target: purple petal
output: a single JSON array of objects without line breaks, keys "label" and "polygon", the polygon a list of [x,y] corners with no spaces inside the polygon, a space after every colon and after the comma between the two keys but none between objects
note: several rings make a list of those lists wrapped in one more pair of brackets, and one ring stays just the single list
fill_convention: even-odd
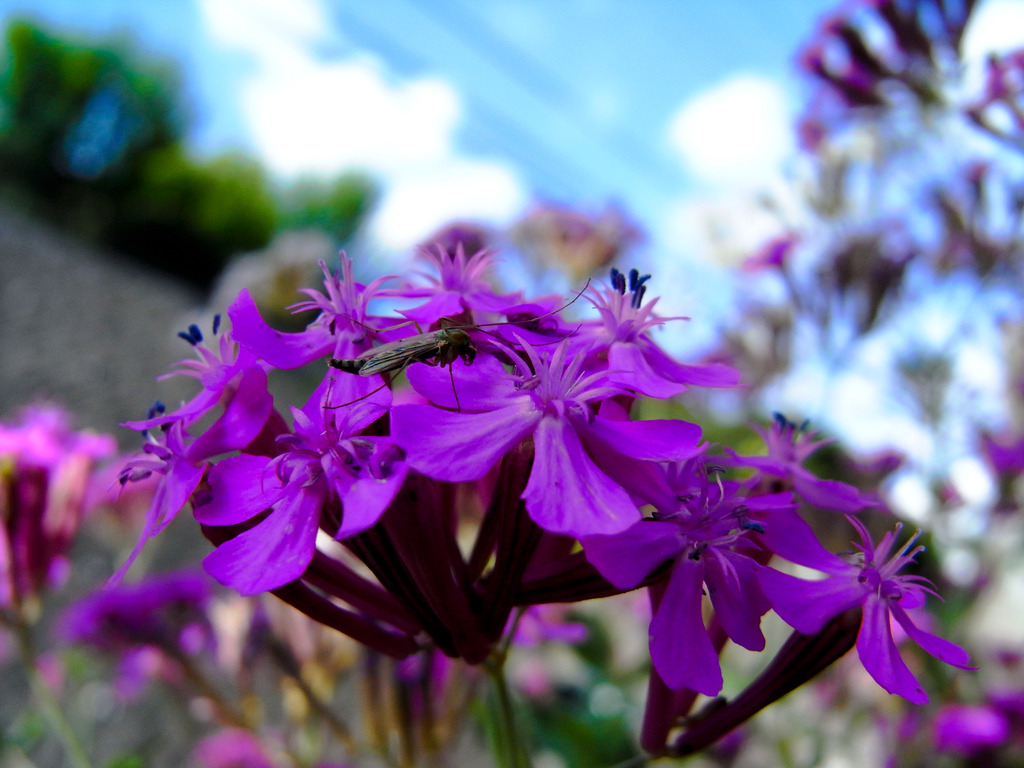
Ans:
[{"label": "purple petal", "polygon": [[851,566],[841,558],[825,549],[820,543],[810,526],[791,508],[776,508],[768,513],[764,522],[764,531],[760,535],[760,540],[769,550],[793,563],[834,575],[845,574],[850,571]]},{"label": "purple petal", "polygon": [[666,684],[673,689],[686,688],[711,697],[720,693],[723,683],[719,660],[703,622],[702,607],[703,565],[700,561],[683,558],[677,562],[664,595],[650,626],[650,652],[653,665]]},{"label": "purple petal", "polygon": [[664,399],[681,393],[686,390],[686,386],[678,382],[672,381],[652,369],[642,351],[635,343],[623,342],[614,342],[608,349],[609,371],[608,380],[627,387],[647,396]]},{"label": "purple petal", "polygon": [[463,310],[463,302],[461,294],[453,291],[443,291],[435,294],[426,302],[414,308],[405,310],[399,310],[399,314],[425,327],[437,321],[443,317],[453,317],[460,314]]},{"label": "purple petal", "polygon": [[199,523],[207,525],[231,525],[243,522],[269,508],[281,497],[282,483],[274,473],[265,471],[271,460],[266,456],[240,455],[225,459],[211,468],[208,478],[210,489],[210,501],[194,508],[193,515]]},{"label": "purple petal", "polygon": [[335,341],[325,328],[315,325],[305,331],[297,333],[287,333],[275,330],[265,322],[247,289],[243,290],[227,311],[232,325],[231,336],[240,345],[275,367],[282,369],[293,369],[334,352]]},{"label": "purple petal", "polygon": [[380,376],[364,376],[345,373],[330,367],[324,378],[301,409],[313,424],[323,424],[327,415],[326,411],[344,415],[348,434],[355,433],[379,418],[392,404],[392,391],[384,383]]},{"label": "purple petal", "polygon": [[252,528],[220,545],[203,560],[205,571],[222,583],[246,595],[272,590],[299,578],[307,568],[313,556],[321,506],[324,498],[323,487],[312,486],[286,496],[267,518]]},{"label": "purple petal", "polygon": [[193,461],[197,461],[244,447],[250,443],[259,433],[265,423],[273,405],[273,399],[268,390],[266,373],[262,369],[254,367],[243,371],[234,394],[221,416],[202,433],[188,449],[186,457]]},{"label": "purple petal", "polygon": [[204,388],[195,395],[192,399],[176,410],[166,414],[148,419],[122,422],[121,426],[137,431],[141,431],[178,421],[190,424],[214,407],[219,401],[221,393],[220,389],[208,389]]},{"label": "purple petal", "polygon": [[740,382],[739,373],[736,369],[721,363],[710,363],[695,365],[684,364],[668,355],[652,341],[648,340],[643,352],[651,367],[666,379],[688,385],[718,388],[729,388],[739,386]]},{"label": "purple petal", "polygon": [[582,431],[587,439],[595,439],[604,443],[618,453],[635,458],[654,461],[687,460],[702,451],[698,445],[701,435],[701,426],[680,420],[621,421],[604,418],[599,415]]},{"label": "purple petal", "polygon": [[970,659],[966,650],[956,644],[918,628],[900,605],[891,605],[890,609],[893,616],[911,639],[932,656],[948,664],[965,669],[976,669],[970,663]]},{"label": "purple petal", "polygon": [[924,704],[928,702],[928,696],[907,667],[900,656],[892,637],[888,604],[884,601],[874,598],[866,600],[863,607],[864,614],[857,642],[858,655],[864,668],[879,685],[889,693],[899,695],[915,704]]},{"label": "purple petal", "polygon": [[813,634],[821,630],[829,620],[840,613],[861,603],[864,599],[864,591],[855,578],[831,577],[818,581],[808,581],[768,568],[762,568],[758,575],[762,590],[776,612],[787,624],[804,634]]},{"label": "purple petal", "polygon": [[679,535],[680,528],[675,523],[649,520],[643,520],[618,534],[586,537],[581,543],[587,558],[607,580],[620,589],[631,589],[637,586],[650,572],[663,563],[679,555],[686,543]]},{"label": "purple petal", "polygon": [[408,379],[415,391],[441,407],[453,409],[457,407],[455,393],[458,393],[458,404],[463,410],[472,411],[494,410],[510,405],[513,398],[521,399],[523,394],[515,389],[514,381],[499,361],[491,355],[480,352],[470,367],[456,361],[451,367],[423,365],[412,365],[408,371]]},{"label": "purple petal", "polygon": [[404,464],[396,467],[394,472],[385,479],[374,478],[364,473],[353,482],[346,493],[342,496],[343,512],[340,529],[335,537],[339,540],[356,534],[374,525],[393,500],[403,484],[407,472]]},{"label": "purple petal", "polygon": [[750,651],[762,651],[765,646],[765,639],[760,628],[760,617],[770,609],[770,604],[758,585],[757,576],[760,566],[750,558],[726,551],[720,551],[716,549],[705,554],[705,579],[712,602],[724,629],[731,640]]},{"label": "purple petal", "polygon": [[451,482],[469,481],[480,478],[510,449],[530,433],[541,416],[529,401],[486,413],[474,414],[454,413],[427,406],[405,405],[394,408],[391,413],[392,436],[405,451],[407,464],[429,477]]},{"label": "purple petal", "polygon": [[186,504],[202,479],[206,466],[193,464],[185,461],[177,460],[169,464],[168,472],[162,479],[155,492],[139,539],[125,562],[108,580],[108,584],[119,584],[149,539],[161,532]]},{"label": "purple petal", "polygon": [[628,495],[621,487],[600,471],[584,451],[575,430],[565,420],[553,417],[544,417],[537,426],[534,437],[535,457],[529,481],[523,495],[528,513],[539,526],[549,531],[579,537],[597,534],[617,534],[640,519],[639,511]]},{"label": "purple petal", "polygon": [[725,451],[730,465],[753,468],[764,474],[782,478],[789,477],[789,465],[785,462],[769,456],[741,456],[735,453],[732,449],[726,448]]},{"label": "purple petal", "polygon": [[794,467],[792,475],[795,489],[805,502],[821,508],[847,513],[855,512],[866,507],[876,506],[876,502],[863,495],[854,487],[838,481],[821,479],[802,467]]}]

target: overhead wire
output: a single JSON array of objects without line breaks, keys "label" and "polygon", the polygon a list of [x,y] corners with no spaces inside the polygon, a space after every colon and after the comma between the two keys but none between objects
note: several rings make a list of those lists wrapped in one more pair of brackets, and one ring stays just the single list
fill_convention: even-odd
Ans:
[{"label": "overhead wire", "polygon": [[[591,173],[551,150],[549,146],[518,120],[493,107],[475,93],[464,93],[463,97],[467,103],[470,119],[465,131],[479,135],[489,134],[489,141],[481,142],[486,146],[496,147],[530,172],[532,181],[544,180],[539,186],[543,191],[554,196],[565,195],[579,197],[600,186],[599,180]],[[394,68],[414,72],[429,72],[438,70],[437,65],[422,54],[399,41],[394,34],[371,23],[348,10],[333,5],[331,11],[341,27],[348,30],[353,40],[384,57]]]},{"label": "overhead wire", "polygon": [[585,122],[588,133],[599,135],[610,153],[647,176],[648,181],[656,180],[662,187],[674,193],[678,191],[679,181],[677,176],[668,172],[665,164],[651,148],[650,142],[635,135],[619,125],[603,121],[584,120],[591,112],[578,87],[567,80],[556,70],[550,67],[523,46],[511,41],[509,37],[498,32],[493,25],[481,19],[477,4],[472,11],[459,0],[436,0],[424,8],[477,53],[529,89],[552,110],[567,116],[579,123]]}]

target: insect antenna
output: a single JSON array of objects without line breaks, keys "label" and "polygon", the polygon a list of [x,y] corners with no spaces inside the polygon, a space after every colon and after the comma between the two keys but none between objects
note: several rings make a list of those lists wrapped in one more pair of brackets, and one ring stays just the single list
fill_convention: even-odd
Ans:
[{"label": "insect antenna", "polygon": [[[546,318],[560,313],[576,302],[582,295],[590,285],[591,280],[588,278],[583,288],[575,294],[573,298],[563,305],[546,313],[527,319],[531,322]],[[527,322],[526,319],[521,321],[510,321],[486,323],[473,325],[467,327],[476,328],[506,325],[514,325],[520,322]]]}]

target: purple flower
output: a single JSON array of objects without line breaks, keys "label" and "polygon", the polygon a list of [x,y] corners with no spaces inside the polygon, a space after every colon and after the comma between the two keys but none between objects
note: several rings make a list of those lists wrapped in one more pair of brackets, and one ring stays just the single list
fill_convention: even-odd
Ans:
[{"label": "purple flower", "polygon": [[[585,624],[571,621],[568,614],[573,607],[563,604],[532,605],[521,613],[515,623],[515,631],[514,640],[519,647],[535,646],[547,642],[563,642],[569,644],[580,644],[587,638],[588,631]],[[510,627],[514,620],[510,619]]]},{"label": "purple flower", "polygon": [[[194,398],[173,412],[165,413],[161,406],[144,421],[127,422],[121,425],[139,431],[177,422],[188,426],[200,420],[220,404],[224,406],[223,412],[189,447],[189,458],[195,461],[245,447],[259,435],[272,412],[273,399],[268,390],[266,370],[253,353],[241,348],[226,335],[220,335],[217,351],[205,346],[202,335],[197,326],[192,325],[187,332],[180,332],[180,336],[193,346],[198,359],[178,362],[179,370],[160,377],[183,375],[197,379],[203,387]],[[219,316],[214,319],[214,334],[219,331]]]},{"label": "purple flower", "polygon": [[857,641],[860,662],[881,687],[914,703],[927,703],[928,697],[900,657],[892,635],[890,622],[893,618],[909,637],[930,654],[953,666],[970,669],[968,654],[957,645],[924,631],[915,625],[907,611],[923,606],[927,592],[934,594],[923,577],[898,574],[924,547],[912,548],[919,534],[912,537],[897,551],[891,553],[903,525],[897,525],[893,532],[885,534],[876,547],[865,526],[854,518],[846,516],[861,536],[862,544],[854,544],[860,554],[849,560],[829,553],[822,548],[807,525],[794,513],[782,512],[773,517],[773,524],[765,528],[764,541],[770,549],[792,562],[822,571],[828,576],[820,581],[808,581],[771,569],[762,569],[760,576],[762,588],[780,617],[799,632],[810,635],[819,632],[829,620],[848,609],[862,607],[863,617]]},{"label": "purple flower", "polygon": [[[141,456],[130,459],[121,470],[118,481],[123,485],[129,482],[145,479],[155,474],[163,475],[154,493],[138,541],[126,560],[110,579],[111,584],[119,583],[150,538],[160,533],[190,500],[202,479],[206,469],[205,461],[191,458],[190,449],[194,442],[184,429],[184,421],[178,420],[157,430],[145,430],[146,441]],[[162,411],[162,405],[158,403],[150,412],[151,416]]]},{"label": "purple flower", "polygon": [[63,578],[68,566],[65,555],[89,507],[91,483],[96,463],[115,454],[116,444],[111,436],[72,431],[67,414],[52,405],[24,409],[16,424],[0,424],[0,607],[16,607]]},{"label": "purple flower", "polygon": [[329,272],[324,262],[319,262],[324,275],[324,293],[311,289],[302,290],[310,299],[291,306],[292,312],[317,311],[319,315],[300,333],[285,333],[271,328],[263,319],[249,292],[244,290],[227,311],[232,325],[231,337],[244,348],[276,368],[293,369],[323,357],[353,358],[370,347],[370,332],[387,324],[368,313],[369,300],[381,295],[380,286],[394,277],[382,277],[365,286],[353,280],[352,260],[341,254],[341,276]]},{"label": "purple flower", "polygon": [[754,427],[766,443],[768,454],[763,457],[741,457],[729,449],[733,465],[756,468],[762,475],[782,479],[788,482],[800,497],[806,502],[822,508],[849,513],[877,504],[874,500],[862,494],[853,487],[840,481],[820,479],[802,466],[803,462],[818,449],[833,441],[829,440],[814,440],[815,433],[805,431],[806,424],[798,426],[784,418],[781,414],[775,414],[775,420],[770,430]]},{"label": "purple flower", "polygon": [[952,752],[964,755],[974,755],[987,749],[1000,746],[1006,742],[1010,735],[1010,723],[1007,717],[994,706],[990,704],[978,705],[961,705],[945,705],[932,722],[933,738],[937,750],[941,752]]},{"label": "purple flower", "polygon": [[986,432],[982,432],[980,438],[982,455],[998,478],[1013,477],[1024,471],[1024,437],[1019,437],[1012,433],[1006,432],[996,435]]},{"label": "purple flower", "polygon": [[538,264],[546,268],[556,266],[574,279],[581,279],[613,263],[627,250],[644,238],[643,232],[617,207],[613,205],[598,213],[586,213],[553,203],[539,203],[512,227],[510,235],[515,244]]},{"label": "purple flower", "polygon": [[676,361],[659,348],[650,337],[648,331],[668,320],[685,318],[665,318],[654,314],[657,298],[644,305],[643,300],[649,275],[642,276],[634,269],[629,272],[628,292],[626,276],[614,268],[612,274],[613,287],[603,291],[589,289],[588,296],[600,315],[599,320],[583,323],[571,338],[573,349],[587,353],[588,370],[608,370],[608,380],[652,397],[667,398],[685,391],[688,385],[719,387],[732,387],[738,385],[738,372],[723,364],[687,365]]},{"label": "purple flower", "polygon": [[251,732],[238,728],[228,728],[207,737],[198,744],[193,752],[192,757],[196,765],[202,768],[279,768],[279,764],[271,757],[269,749]]},{"label": "purple flower", "polygon": [[792,252],[800,244],[800,238],[798,234],[790,232],[786,234],[772,238],[767,242],[753,255],[747,258],[741,266],[742,270],[749,272],[771,271],[784,272],[792,259]]},{"label": "purple flower", "polygon": [[682,460],[696,454],[701,428],[682,420],[630,421],[605,417],[599,406],[603,399],[626,393],[625,387],[608,383],[605,373],[585,373],[581,354],[566,362],[568,344],[562,341],[550,356],[543,356],[526,342],[521,342],[531,365],[520,359],[517,367],[528,375],[510,375],[491,357],[482,357],[473,366],[461,368],[458,380],[462,405],[476,413],[455,413],[424,405],[401,405],[392,410],[392,434],[406,452],[408,464],[425,475],[452,483],[480,479],[505,454],[522,440],[532,437],[536,456],[523,497],[528,514],[545,530],[575,536],[622,531],[641,517],[636,504],[619,482],[596,464],[589,449],[593,445],[605,455],[652,461]]},{"label": "purple flower", "polygon": [[761,616],[770,608],[756,578],[760,565],[750,556],[759,550],[752,537],[764,528],[755,518],[778,509],[794,508],[789,493],[751,499],[741,497],[735,484],[709,484],[704,466],[691,462],[663,469],[668,487],[674,492],[675,505],[660,505],[652,519],[642,520],[618,535],[586,537],[582,542],[587,559],[618,589],[634,589],[657,568],[670,562],[668,583],[659,594],[650,628],[650,653],[656,671],[671,689],[687,688],[712,697],[719,692],[723,682],[717,653],[702,619],[702,594],[708,593],[726,635],[748,650],[761,651],[766,643],[759,627]]},{"label": "purple flower", "polygon": [[[194,509],[195,518],[202,524],[215,526],[238,525],[268,511],[254,526],[221,544],[204,561],[204,569],[218,580],[246,595],[273,589],[299,578],[313,558],[317,533],[325,512],[338,504],[335,537],[341,539],[359,533],[375,523],[400,489],[406,473],[401,450],[386,438],[360,436],[361,430],[381,416],[384,407],[368,398],[341,409],[323,407],[330,387],[321,385],[303,410],[293,409],[294,432],[277,437],[281,452],[274,457],[244,454],[221,461],[209,471],[210,501]],[[333,372],[325,382],[336,379]]]},{"label": "purple flower", "polygon": [[117,586],[99,590],[71,606],[62,617],[62,635],[70,642],[89,644],[101,650],[118,653],[146,646],[194,652],[213,643],[213,632],[205,612],[211,596],[209,581],[200,573],[185,571],[150,577],[139,584]]},{"label": "purple flower", "polygon": [[468,312],[472,318],[472,312],[501,313],[522,303],[522,293],[497,294],[486,276],[493,260],[494,252],[486,249],[467,257],[463,244],[460,240],[453,255],[441,245],[436,244],[432,247],[422,247],[417,251],[421,257],[433,264],[439,276],[423,275],[429,284],[425,286],[413,286],[385,291],[386,295],[410,298],[426,298],[426,302],[411,309],[399,310],[401,314],[425,328],[445,317],[455,317]]}]

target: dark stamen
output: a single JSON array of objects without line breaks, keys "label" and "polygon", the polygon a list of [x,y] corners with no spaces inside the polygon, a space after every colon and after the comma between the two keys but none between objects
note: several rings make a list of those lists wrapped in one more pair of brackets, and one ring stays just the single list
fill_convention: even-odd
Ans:
[{"label": "dark stamen", "polygon": [[212,327],[213,336],[218,334],[221,321],[221,316],[219,313],[214,315]]},{"label": "dark stamen", "polygon": [[619,292],[619,293],[624,295],[626,291],[626,280],[624,275],[617,269],[613,267],[611,270],[611,281],[613,288]]},{"label": "dark stamen", "polygon": [[179,332],[177,335],[191,345],[194,346],[202,342],[203,338],[202,334],[197,325],[191,324],[186,331]]}]

